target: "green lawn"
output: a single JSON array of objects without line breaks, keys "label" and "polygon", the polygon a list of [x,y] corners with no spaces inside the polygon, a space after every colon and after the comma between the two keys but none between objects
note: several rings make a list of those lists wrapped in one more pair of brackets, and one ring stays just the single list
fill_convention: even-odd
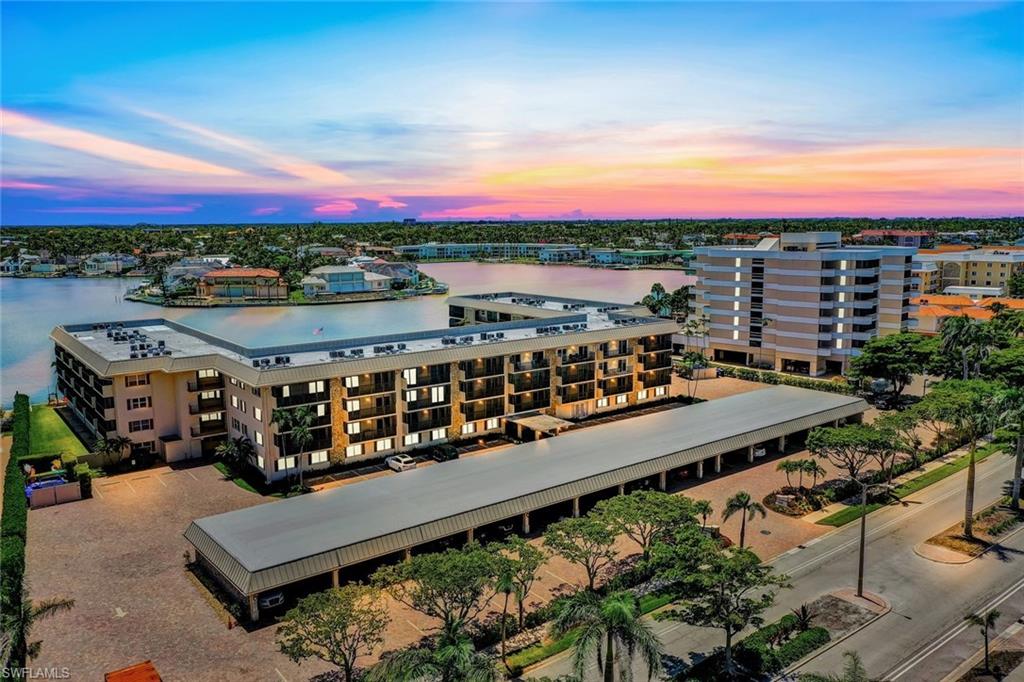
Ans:
[{"label": "green lawn", "polygon": [[[894,494],[901,499],[909,495],[935,483],[966,468],[969,462],[969,456],[965,454],[953,461],[945,464],[902,484],[894,489]],[[848,507],[818,521],[817,524],[838,527],[861,518],[861,507],[857,505]],[[980,462],[992,454],[1004,448],[1006,444],[995,442],[979,448],[976,453],[976,461]],[[873,503],[866,506],[866,513],[870,513],[882,507],[885,503]]]},{"label": "green lawn", "polygon": [[226,478],[230,480],[239,487],[252,493],[261,494],[252,485],[243,478],[234,474],[226,464],[221,461],[214,462],[214,468],[218,470]]},{"label": "green lawn", "polygon": [[31,434],[30,439],[32,456],[47,455],[58,455],[64,452],[75,455],[84,455],[88,453],[87,449],[52,408],[44,405],[36,405],[31,408]]}]

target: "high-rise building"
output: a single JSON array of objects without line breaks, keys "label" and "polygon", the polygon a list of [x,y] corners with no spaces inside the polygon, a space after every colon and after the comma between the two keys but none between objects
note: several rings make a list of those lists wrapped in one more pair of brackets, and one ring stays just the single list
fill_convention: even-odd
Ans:
[{"label": "high-rise building", "polygon": [[813,375],[840,373],[846,370],[849,361],[869,339],[907,329],[910,315],[912,248],[888,246],[842,247],[840,232],[786,233],[777,238],[766,238],[752,246],[697,247],[695,268],[699,278],[694,297],[696,313],[709,317],[708,347],[715,360]]}]

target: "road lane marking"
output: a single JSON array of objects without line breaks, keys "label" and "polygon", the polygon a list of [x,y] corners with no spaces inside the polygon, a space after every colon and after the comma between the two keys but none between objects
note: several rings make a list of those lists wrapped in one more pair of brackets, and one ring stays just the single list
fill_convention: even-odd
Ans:
[{"label": "road lane marking", "polygon": [[[896,667],[886,678],[892,680],[896,680],[911,670],[933,653],[940,649],[972,625],[970,623],[962,622],[955,626],[937,639],[928,644],[909,660],[905,663]],[[1011,597],[1017,592],[1024,588],[1024,578],[1022,578],[994,598],[987,604],[975,612],[980,613],[985,613],[998,606]]]}]

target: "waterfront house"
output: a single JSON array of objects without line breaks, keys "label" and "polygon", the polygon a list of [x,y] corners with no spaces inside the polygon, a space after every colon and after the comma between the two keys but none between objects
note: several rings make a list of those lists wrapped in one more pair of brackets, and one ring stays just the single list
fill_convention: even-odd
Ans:
[{"label": "waterfront house", "polygon": [[386,291],[390,289],[391,277],[367,271],[353,266],[332,265],[319,267],[312,270],[307,277],[302,280],[304,294],[310,296],[378,291]]},{"label": "waterfront house", "polygon": [[0,274],[7,276],[12,276],[26,271],[30,268],[30,264],[19,257],[9,257],[0,262]]},{"label": "waterfront house", "polygon": [[201,297],[235,300],[257,299],[262,300],[284,300],[288,298],[288,287],[284,280],[276,270],[261,268],[229,268],[210,271],[201,277],[197,286],[197,295]]},{"label": "waterfront house", "polygon": [[90,276],[113,274],[120,274],[138,267],[139,261],[134,255],[126,254],[102,252],[90,256],[79,265],[83,275]]},{"label": "waterfront house", "polygon": [[420,273],[417,267],[413,263],[391,262],[380,259],[376,259],[368,263],[361,264],[360,266],[364,271],[390,277],[393,282],[399,283],[403,286],[408,287],[414,287],[420,282]]},{"label": "waterfront house", "polygon": [[688,261],[692,255],[692,251],[686,250],[658,249],[627,249],[595,248],[588,251],[593,262],[604,265],[613,264],[621,264],[629,266],[647,265],[677,260]]}]

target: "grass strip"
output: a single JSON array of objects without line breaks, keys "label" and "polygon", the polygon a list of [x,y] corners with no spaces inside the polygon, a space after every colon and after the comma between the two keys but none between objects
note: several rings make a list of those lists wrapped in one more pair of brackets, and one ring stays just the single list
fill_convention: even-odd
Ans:
[{"label": "grass strip", "polygon": [[233,482],[239,487],[245,490],[257,494],[261,494],[252,485],[243,478],[236,475],[223,461],[216,461],[213,466],[227,479]]},{"label": "grass strip", "polygon": [[[911,494],[919,491],[966,468],[969,463],[969,454],[965,454],[953,461],[935,468],[896,487],[893,492],[896,497],[901,499]],[[859,519],[863,513],[860,505],[854,505],[834,513],[818,521],[819,525],[838,527]],[[978,449],[975,456],[976,462],[980,462],[994,453],[1003,449],[1006,444],[999,442],[994,442]],[[885,503],[876,502],[866,505],[865,513],[870,513],[886,505]]]},{"label": "grass strip", "polygon": [[51,455],[58,456],[63,453],[79,456],[88,454],[88,450],[52,407],[44,405],[36,405],[31,408],[30,417],[30,423],[32,434],[30,445],[30,455]]}]

